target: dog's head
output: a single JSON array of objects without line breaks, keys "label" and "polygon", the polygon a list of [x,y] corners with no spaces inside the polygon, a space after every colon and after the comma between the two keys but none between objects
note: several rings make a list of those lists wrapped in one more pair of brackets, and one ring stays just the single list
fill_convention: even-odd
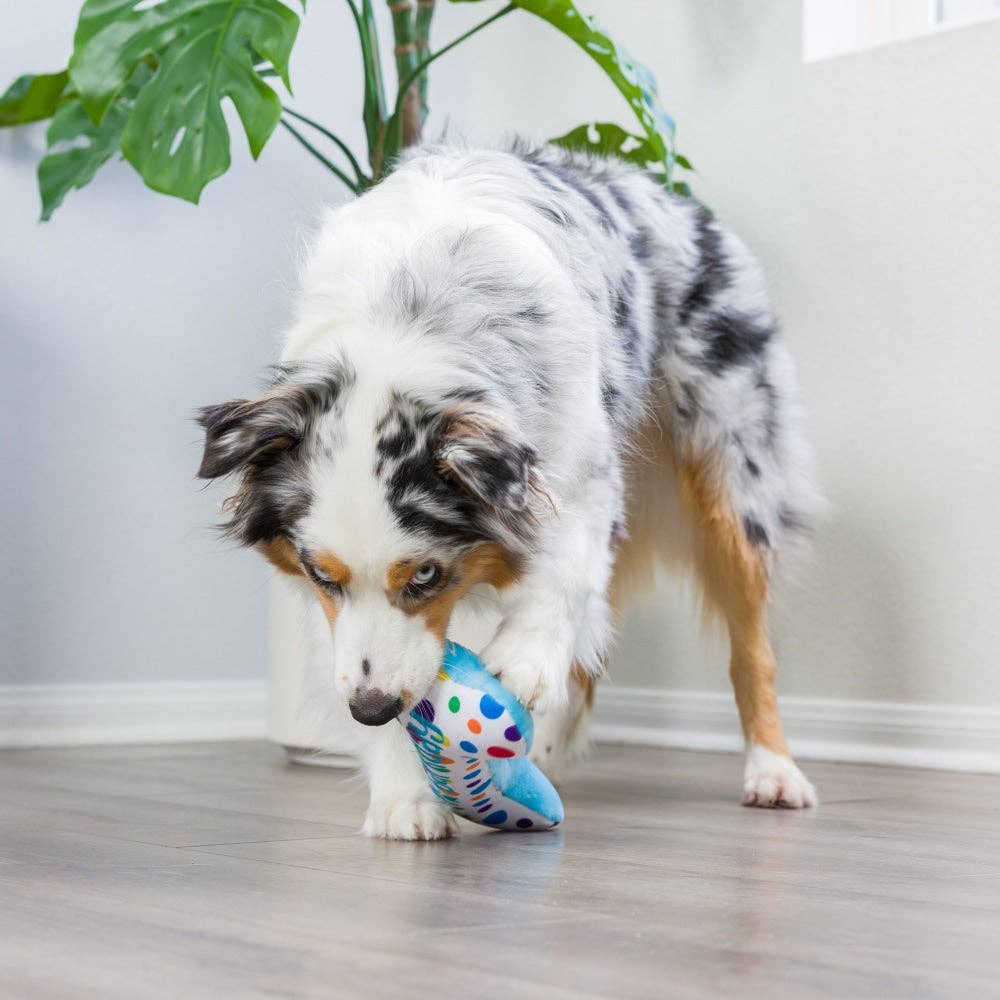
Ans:
[{"label": "dog's head", "polygon": [[535,453],[483,391],[453,389],[432,401],[366,384],[344,363],[326,361],[280,368],[273,383],[259,398],[236,400],[204,408],[199,415],[206,439],[199,475],[207,480],[234,474],[241,478],[237,491],[226,503],[228,534],[243,544],[257,548],[282,572],[303,577],[319,601],[333,631],[333,682],[358,721],[375,726],[386,723],[421,697],[437,674],[449,621],[457,601],[479,582],[503,588],[516,580],[532,541],[538,477]]}]

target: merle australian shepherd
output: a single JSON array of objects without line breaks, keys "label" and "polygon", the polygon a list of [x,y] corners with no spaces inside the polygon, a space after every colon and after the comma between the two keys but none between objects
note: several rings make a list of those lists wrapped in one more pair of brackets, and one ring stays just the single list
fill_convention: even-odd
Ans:
[{"label": "merle australian shepherd", "polygon": [[795,377],[757,264],[744,245],[694,201],[671,195],[649,177],[623,164],[516,145],[504,151],[431,146],[414,150],[389,178],[357,200],[328,212],[308,259],[277,374],[262,396],[205,407],[202,478],[240,477],[227,506],[231,537],[256,548],[318,601],[330,625],[330,686],[368,730],[361,757],[372,795],[364,832],[394,839],[437,839],[455,832],[450,812],[433,797],[402,727],[390,722],[420,699],[435,677],[455,607],[486,587],[499,603],[500,624],[481,654],[487,666],[538,716],[540,764],[551,772],[577,747],[624,600],[662,564],[686,566],[698,576],[706,607],[720,614],[731,638],[731,675],[747,748],[743,801],[748,805],[802,807],[815,804],[815,790],[787,753],[774,690],[776,662],[768,636],[767,611],[777,560],[808,527],[816,499],[796,403]]}]

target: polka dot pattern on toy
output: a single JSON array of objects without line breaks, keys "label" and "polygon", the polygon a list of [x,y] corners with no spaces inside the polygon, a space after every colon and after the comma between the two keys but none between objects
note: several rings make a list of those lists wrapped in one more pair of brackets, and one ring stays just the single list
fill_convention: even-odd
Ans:
[{"label": "polka dot pattern on toy", "polygon": [[444,662],[431,689],[406,716],[399,717],[410,735],[434,793],[464,818],[498,829],[528,831],[551,829],[562,821],[562,807],[557,793],[542,773],[526,758],[531,745],[532,723],[530,715],[474,655],[453,643],[447,643]]}]

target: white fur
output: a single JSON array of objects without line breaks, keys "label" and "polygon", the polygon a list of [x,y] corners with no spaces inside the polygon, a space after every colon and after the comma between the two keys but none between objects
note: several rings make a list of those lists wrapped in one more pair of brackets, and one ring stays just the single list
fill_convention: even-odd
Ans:
[{"label": "white fur", "polygon": [[394,840],[439,840],[455,835],[458,831],[457,823],[451,810],[433,796],[422,768],[403,728],[393,723],[386,726],[365,732],[362,737],[361,762],[370,786],[370,803],[361,832],[370,837]]},{"label": "white fur", "polygon": [[747,750],[744,778],[743,803],[750,806],[798,808],[817,806],[818,798],[814,787],[792,759],[752,743]]}]

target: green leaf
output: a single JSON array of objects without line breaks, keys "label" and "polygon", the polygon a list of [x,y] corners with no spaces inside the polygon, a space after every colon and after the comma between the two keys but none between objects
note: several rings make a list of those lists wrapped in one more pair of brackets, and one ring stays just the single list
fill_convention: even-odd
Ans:
[{"label": "green leaf", "polygon": [[20,76],[0,98],[0,127],[18,125],[50,118],[55,113],[68,81],[68,74],[66,70],[56,73]]},{"label": "green leaf", "polygon": [[616,123],[596,122],[580,126],[563,135],[549,141],[553,144],[574,151],[580,151],[600,156],[614,156],[647,169],[652,165],[662,168],[658,155],[648,140],[630,133]]},{"label": "green leaf", "polygon": [[140,0],[85,0],[79,16],[73,42],[75,51],[80,50],[89,39],[136,7]]},{"label": "green leaf", "polygon": [[151,80],[140,89],[121,136],[121,150],[151,188],[197,203],[206,184],[226,171],[230,164],[230,138],[221,105],[224,97],[233,100],[255,159],[281,119],[281,100],[253,64],[265,58],[289,89],[288,63],[299,25],[299,16],[279,0],[167,0],[139,9],[140,0],[86,0],[76,35],[81,40],[70,61],[70,76],[80,94],[82,104],[94,122],[99,123],[140,62],[151,60],[157,65]]},{"label": "green leaf", "polygon": [[70,190],[82,188],[91,181],[99,168],[117,151],[121,135],[131,109],[131,104],[142,85],[148,80],[151,72],[148,67],[142,65],[98,126],[93,123],[77,97],[71,98],[56,111],[47,133],[48,150],[38,167],[39,186],[42,202],[42,221],[48,221]]},{"label": "green leaf", "polygon": [[[648,140],[629,132],[615,123],[595,122],[580,126],[563,135],[550,140],[552,144],[570,150],[588,153],[592,155],[617,157],[650,172],[676,193],[691,197],[691,190],[688,184],[683,182],[670,183],[656,152]],[[687,159],[679,154],[675,154],[674,163],[688,169],[693,169]]]},{"label": "green leaf", "polygon": [[[42,220],[47,222],[70,190],[83,187],[92,180],[96,172],[115,152],[126,118],[126,112],[113,107],[105,116],[100,125],[94,125],[77,98],[57,110],[48,132],[50,151],[38,165],[38,179],[42,202]],[[65,143],[78,143],[63,149],[51,149]]]},{"label": "green leaf", "polygon": [[363,0],[360,12],[353,6],[362,54],[364,81],[362,116],[368,146],[370,167],[376,171],[380,130],[386,115],[386,104],[383,74],[380,58],[378,32],[371,0]]},{"label": "green leaf", "polygon": [[[626,100],[641,126],[652,153],[651,161],[658,163],[668,180],[673,166],[672,146],[675,130],[674,121],[660,105],[655,78],[647,68],[635,60],[603,30],[598,27],[592,17],[582,14],[571,0],[512,0],[515,6],[542,18],[581,47],[604,71]],[[453,2],[479,2],[479,0],[453,0]]]}]

